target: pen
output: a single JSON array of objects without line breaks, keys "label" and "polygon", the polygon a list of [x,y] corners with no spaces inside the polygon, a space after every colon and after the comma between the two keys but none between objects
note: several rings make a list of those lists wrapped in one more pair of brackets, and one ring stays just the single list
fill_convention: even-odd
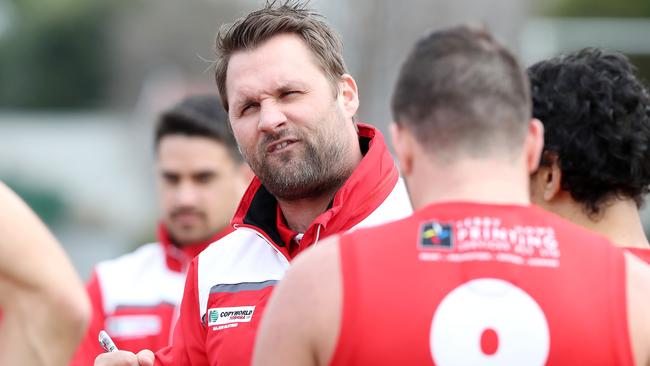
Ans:
[{"label": "pen", "polygon": [[98,338],[99,342],[103,349],[107,352],[111,352],[118,351],[117,347],[116,346],[106,331],[102,330],[99,333]]}]

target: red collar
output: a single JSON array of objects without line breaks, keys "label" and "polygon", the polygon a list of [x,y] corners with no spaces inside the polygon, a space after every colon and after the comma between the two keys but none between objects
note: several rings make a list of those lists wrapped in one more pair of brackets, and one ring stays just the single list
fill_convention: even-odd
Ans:
[{"label": "red collar", "polygon": [[191,261],[196,256],[210,244],[220,239],[229,233],[233,231],[232,227],[228,226],[206,240],[189,245],[179,246],[173,243],[169,233],[165,226],[161,222],[158,226],[158,238],[163,248],[167,265],[170,270],[178,272],[184,272]]},{"label": "red collar", "polygon": [[278,232],[279,236],[283,243],[292,243],[293,238],[299,233],[289,228],[284,218],[279,205],[276,205],[277,209],[276,210],[276,225]]},{"label": "red collar", "polygon": [[339,191],[335,194],[331,207],[316,218],[305,232],[299,250],[289,253],[285,239],[278,228],[278,217],[277,200],[264,187],[258,179],[254,178],[243,197],[235,214],[232,221],[233,226],[244,226],[252,228],[261,233],[283,253],[287,258],[291,258],[315,242],[330,235],[348,230],[363,220],[371,213],[386,199],[393,189],[399,177],[397,169],[384,141],[382,134],[378,129],[366,124],[358,124],[360,142],[362,150],[366,152],[360,163]]}]

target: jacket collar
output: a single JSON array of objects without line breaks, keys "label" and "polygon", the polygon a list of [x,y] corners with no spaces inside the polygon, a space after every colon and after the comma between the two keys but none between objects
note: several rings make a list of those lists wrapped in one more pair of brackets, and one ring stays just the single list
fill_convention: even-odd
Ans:
[{"label": "jacket collar", "polygon": [[280,211],[277,207],[277,200],[266,189],[258,178],[254,178],[243,197],[232,221],[233,227],[247,227],[255,230],[262,235],[289,259],[293,257],[310,245],[327,236],[348,230],[363,220],[379,206],[388,196],[397,182],[399,174],[380,131],[372,126],[364,124],[358,124],[359,141],[362,149],[365,153],[363,158],[352,174],[335,195],[330,208],[318,216],[311,224],[302,237],[299,249],[289,253],[289,246],[282,239],[277,227],[277,215]]},{"label": "jacket collar", "polygon": [[191,260],[210,244],[220,239],[229,233],[233,231],[232,227],[228,226],[206,240],[190,244],[190,245],[179,246],[173,243],[173,241],[166,227],[161,223],[159,223],[157,232],[158,238],[164,252],[166,264],[169,269],[176,272],[185,272]]}]

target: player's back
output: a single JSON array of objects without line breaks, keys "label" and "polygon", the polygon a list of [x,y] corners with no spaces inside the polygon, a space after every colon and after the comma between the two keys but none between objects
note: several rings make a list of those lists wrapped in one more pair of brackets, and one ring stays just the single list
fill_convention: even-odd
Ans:
[{"label": "player's back", "polygon": [[382,365],[404,364],[413,365],[437,364],[442,365],[561,365],[624,365],[633,364],[626,314],[624,254],[605,240],[540,209],[532,207],[459,203],[429,205],[406,220],[342,236],[340,244],[344,304],[339,338],[331,365],[363,364]]}]

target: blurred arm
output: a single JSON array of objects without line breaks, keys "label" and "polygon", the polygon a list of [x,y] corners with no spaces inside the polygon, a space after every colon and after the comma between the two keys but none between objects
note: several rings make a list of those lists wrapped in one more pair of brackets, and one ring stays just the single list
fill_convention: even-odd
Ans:
[{"label": "blurred arm", "polygon": [[84,366],[91,365],[99,354],[105,352],[98,342],[98,335],[101,329],[105,329],[105,316],[103,306],[103,300],[97,272],[94,271],[91,278],[86,285],[87,292],[90,299],[92,314],[90,324],[83,339],[70,363],[70,366]]},{"label": "blurred arm", "polygon": [[3,315],[0,325],[0,365],[63,365],[68,362],[85,331],[90,314],[89,303],[84,287],[64,252],[55,239],[45,226],[23,201],[4,185],[0,183],[0,262],[0,305]]}]

